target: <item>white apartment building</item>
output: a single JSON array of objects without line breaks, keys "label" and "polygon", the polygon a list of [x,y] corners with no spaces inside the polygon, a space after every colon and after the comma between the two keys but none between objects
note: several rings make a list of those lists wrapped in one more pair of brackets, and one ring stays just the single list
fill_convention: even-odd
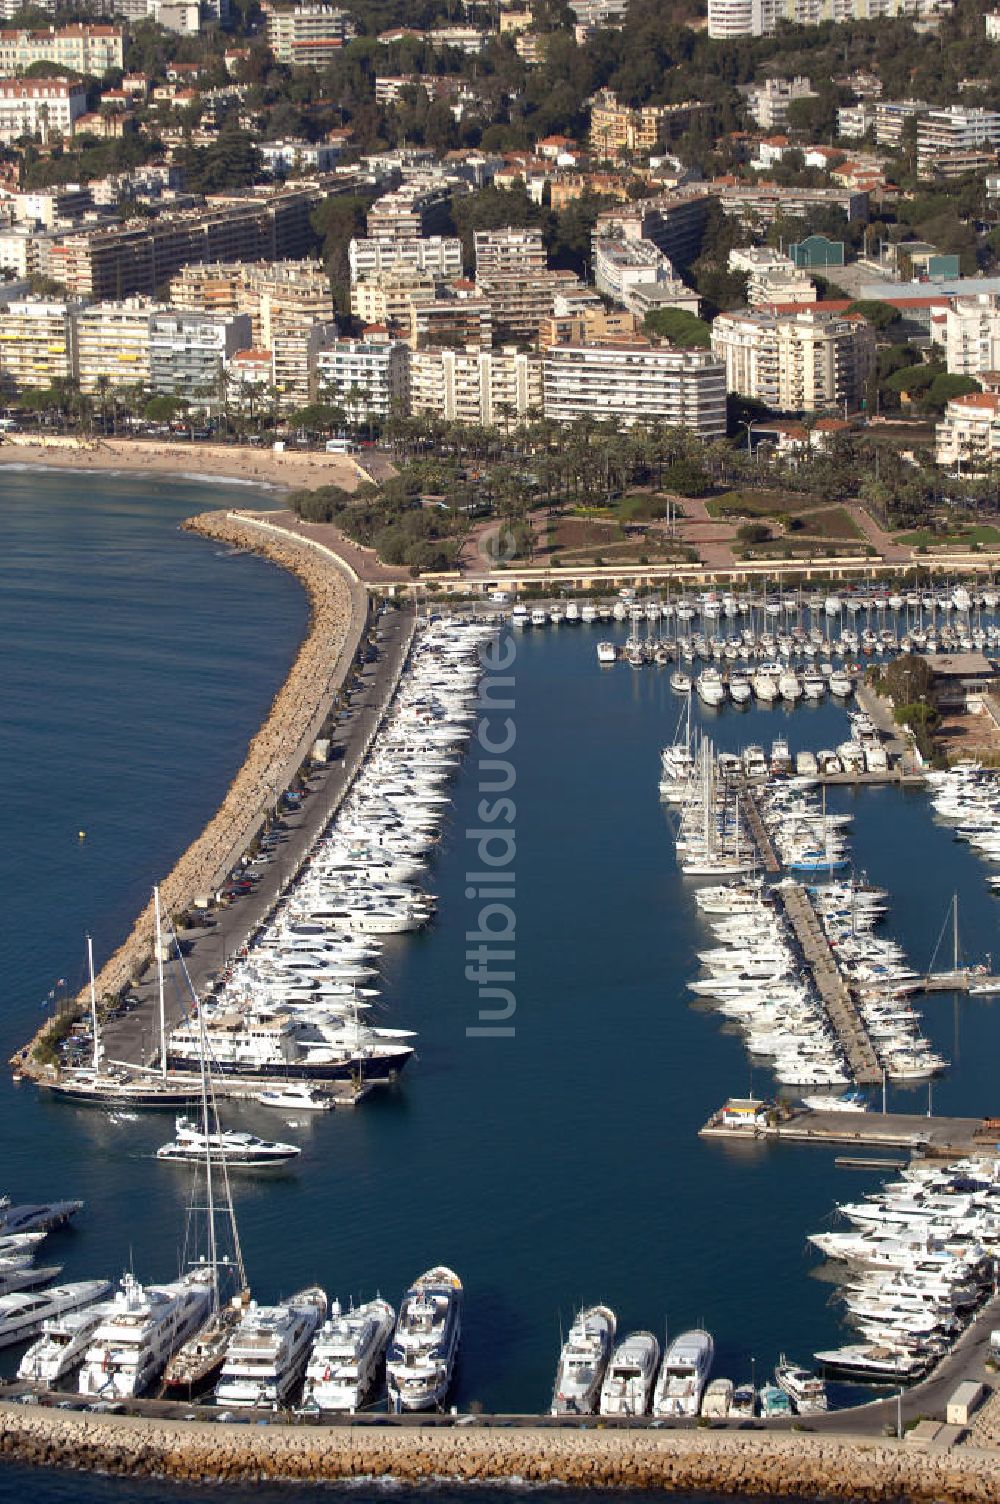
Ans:
[{"label": "white apartment building", "polygon": [[442,233],[449,225],[453,184],[444,182],[432,175],[424,175],[405,182],[397,189],[375,200],[367,214],[367,235],[372,239],[409,240]]},{"label": "white apartment building", "polygon": [[531,227],[523,228],[507,227],[475,232],[474,237],[476,279],[542,271],[547,268],[547,257],[541,229]]},{"label": "white apartment building", "polygon": [[946,108],[929,109],[918,121],[917,128],[918,173],[925,175],[931,172],[940,158],[955,154],[995,150],[1000,144],[1000,111],[954,105]]},{"label": "white apartment building", "polygon": [[[672,261],[650,241],[631,239],[619,236],[600,236],[593,239],[593,263],[596,289],[634,312],[637,298],[641,299],[647,308],[652,302],[662,306],[678,307],[687,306],[696,313],[699,305],[698,295],[686,286],[677,276]],[[652,289],[659,289],[662,295],[651,300],[649,295]]]},{"label": "white apartment building", "polygon": [[250,317],[245,314],[214,314],[171,310],[151,313],[150,319],[150,389],[156,395],[167,395],[202,400],[207,408],[216,406],[221,399],[224,368],[234,354],[251,346],[252,326]]},{"label": "white apartment building", "polygon": [[787,124],[789,107],[793,101],[817,97],[809,79],[802,75],[789,79],[768,79],[762,84],[750,87],[746,92],[747,106],[752,117],[761,130],[774,131],[784,129]]},{"label": "white apartment building", "polygon": [[336,7],[324,4],[306,4],[293,6],[272,6],[267,10],[266,25],[268,44],[278,62],[290,65],[323,67],[331,62],[347,40],[354,36],[355,29],[349,13]]},{"label": "white apartment building", "polygon": [[325,173],[333,170],[342,150],[338,144],[315,142],[295,139],[261,142],[258,146],[264,169],[272,175],[287,175],[295,173]]},{"label": "white apartment building", "polygon": [[719,315],[712,324],[712,350],[725,366],[727,391],[758,401],[777,412],[819,411],[830,406],[857,411],[875,360],[874,331],[860,315],[834,315],[807,308],[795,313],[738,312]]},{"label": "white apartment building", "polygon": [[282,411],[290,411],[309,403],[315,397],[315,377],[316,365],[321,353],[337,339],[339,331],[335,321],[314,324],[307,328],[284,326],[272,331],[270,342],[272,358],[272,383],[277,393]]},{"label": "white apartment building", "polygon": [[143,298],[132,298],[122,301],[88,305],[77,310],[74,318],[77,373],[82,393],[94,394],[105,384],[115,387],[150,385],[150,323],[152,314],[165,311],[161,305]]},{"label": "white apartment building", "polygon": [[88,75],[101,76],[110,69],[124,67],[124,29],[118,26],[94,24],[78,24],[41,30],[17,29],[0,31],[0,76],[20,74],[36,63],[49,63]]},{"label": "white apartment building", "polygon": [[384,418],[394,413],[409,411],[409,349],[403,342],[338,339],[318,353],[315,362],[315,389],[317,399],[343,408],[353,422],[363,421],[371,417]]},{"label": "white apartment building", "polygon": [[1000,370],[1000,297],[994,292],[953,298],[944,314],[943,329],[947,369],[949,374],[976,377],[982,372]]},{"label": "white apartment building", "polygon": [[1000,12],[992,12],[986,14],[984,18],[987,39],[994,42],[1000,41]]},{"label": "white apartment building", "polygon": [[841,24],[851,21],[877,20],[904,17],[916,20],[932,17],[950,6],[950,0],[708,0],[708,36],[724,40],[742,36],[760,36],[772,34],[779,21],[808,27],[830,22]]},{"label": "white apartment building", "polygon": [[0,142],[7,144],[15,142],[23,136],[40,138],[45,143],[54,135],[72,136],[75,121],[87,110],[87,95],[85,85],[54,78],[8,79],[0,79]]},{"label": "white apartment building", "polygon": [[960,470],[964,467],[971,471],[988,468],[1000,461],[1000,395],[993,393],[972,393],[950,399],[947,403],[944,416],[935,427],[936,458],[939,465]]},{"label": "white apartment building", "polygon": [[543,402],[543,357],[509,345],[487,350],[431,348],[411,352],[409,360],[410,409],[413,414],[430,414],[445,420],[492,427],[502,427],[523,417],[530,411],[541,412]]},{"label": "white apartment building", "polygon": [[731,249],[728,259],[728,270],[747,273],[747,301],[751,309],[774,303],[814,303],[817,296],[815,287],[806,273],[797,268],[792,260],[774,248],[761,246]]},{"label": "white apartment building", "polygon": [[427,274],[441,281],[462,276],[462,244],[459,238],[436,235],[409,239],[387,239],[355,238],[350,241],[348,255],[352,283],[384,273],[414,272]]},{"label": "white apartment building", "polygon": [[865,100],[837,109],[837,134],[842,140],[862,140],[875,126],[875,103],[870,100]]},{"label": "white apartment building", "polygon": [[639,339],[597,343],[555,344],[544,353],[544,408],[546,416],[564,423],[587,417],[599,420],[612,419],[627,427],[657,423],[689,428],[708,440],[724,437],[726,429],[725,365],[708,351],[673,348]]},{"label": "white apartment building", "polygon": [[918,117],[928,110],[929,106],[924,100],[906,99],[897,101],[878,100],[875,105],[874,122],[876,144],[897,151],[902,144],[903,132],[907,121],[914,116]]},{"label": "white apartment building", "polygon": [[48,388],[55,380],[72,378],[76,369],[73,342],[73,306],[65,302],[38,298],[12,302],[5,307],[0,318],[0,382],[15,389]]}]

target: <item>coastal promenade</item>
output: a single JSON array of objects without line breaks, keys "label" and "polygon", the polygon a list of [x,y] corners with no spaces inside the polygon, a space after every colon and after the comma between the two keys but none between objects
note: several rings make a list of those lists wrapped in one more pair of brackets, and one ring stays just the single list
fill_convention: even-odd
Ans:
[{"label": "coastal promenade", "polygon": [[[216,892],[257,835],[308,754],[356,660],[369,612],[368,593],[352,569],[331,550],[274,527],[264,516],[234,512],[212,512],[190,519],[185,527],[223,546],[255,551],[298,576],[309,594],[311,613],[309,628],[294,662],[217,813],[160,884],[163,911],[177,918]],[[101,968],[96,981],[99,998],[113,998],[138,982],[154,956],[154,923],[151,900],[139,915],[127,939]],[[45,1069],[37,1058],[36,1045],[44,1046],[63,1019],[47,1021],[29,1045],[12,1059],[15,1069],[36,1073]],[[87,1007],[87,993],[81,993],[76,1002],[78,1012]],[[219,964],[218,941],[214,966]]]},{"label": "coastal promenade", "polygon": [[0,1458],[31,1465],[95,1470],[134,1477],[165,1477],[182,1482],[347,1481],[389,1477],[402,1482],[520,1482],[752,1495],[836,1498],[877,1501],[913,1500],[923,1504],[987,1504],[1000,1494],[1000,1452],[975,1446],[937,1447],[862,1435],[820,1435],[762,1430],[571,1428],[545,1425],[526,1417],[484,1417],[469,1425],[441,1424],[421,1416],[402,1426],[227,1426],[189,1421],[78,1414],[4,1404],[0,1406]]}]

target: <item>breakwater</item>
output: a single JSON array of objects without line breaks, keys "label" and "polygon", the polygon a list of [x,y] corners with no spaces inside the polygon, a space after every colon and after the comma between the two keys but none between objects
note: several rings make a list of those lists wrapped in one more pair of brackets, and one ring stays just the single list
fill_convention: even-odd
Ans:
[{"label": "breakwater", "polygon": [[937,1448],[880,1439],[819,1437],[804,1434],[558,1430],[535,1426],[458,1428],[284,1427],[250,1428],[120,1417],[95,1417],[30,1411],[8,1405],[0,1407],[0,1457],[30,1465],[95,1470],[137,1477],[165,1477],[188,1483],[286,1481],[325,1482],[387,1477],[407,1483],[449,1478],[465,1483],[529,1482],[589,1487],[616,1487],[884,1501],[904,1499],[937,1504],[981,1504],[996,1498],[1000,1481],[1000,1453],[975,1447]]},{"label": "breakwater", "polygon": [[[214,893],[258,833],[269,811],[302,763],[352,665],[367,617],[367,594],[354,575],[330,552],[247,513],[209,512],[187,519],[183,528],[219,544],[256,553],[294,574],[305,587],[310,603],[310,624],[290,671],[215,815],[159,885],[164,912],[181,915],[199,898]],[[102,966],[96,978],[98,997],[103,999],[117,995],[140,977],[153,959],[153,901],[142,909],[125,941]],[[48,1045],[62,1021],[48,1020],[11,1063],[29,1072],[46,1063]],[[78,1012],[86,1007],[89,993],[81,992],[75,1001]]]}]

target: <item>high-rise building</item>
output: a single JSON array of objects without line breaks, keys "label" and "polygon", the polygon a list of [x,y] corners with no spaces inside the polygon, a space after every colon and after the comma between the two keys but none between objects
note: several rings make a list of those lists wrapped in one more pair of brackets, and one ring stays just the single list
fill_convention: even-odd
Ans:
[{"label": "high-rise building", "polygon": [[124,64],[124,29],[119,26],[96,24],[75,24],[57,28],[0,30],[0,75],[20,74],[36,64],[47,63],[82,74],[100,77],[110,69],[121,69]]},{"label": "high-rise building", "polygon": [[53,77],[33,77],[29,78],[0,78],[0,143],[13,143],[24,137],[38,138],[45,143],[54,135],[72,136],[75,123],[87,110],[87,92],[84,84]]},{"label": "high-rise building", "polygon": [[944,314],[944,337],[947,369],[949,374],[976,377],[982,372],[1000,370],[1000,295],[982,293],[969,296],[956,297],[951,300]]},{"label": "high-rise building", "polygon": [[947,402],[943,418],[936,426],[936,460],[939,465],[950,468],[966,466],[969,471],[992,469],[1000,460],[1000,394],[993,392],[976,392],[952,398]]},{"label": "high-rise building", "polygon": [[506,227],[474,232],[475,270],[477,280],[482,278],[544,271],[547,267],[547,257],[541,229],[536,227]]},{"label": "high-rise building", "polygon": [[268,44],[278,62],[293,66],[325,67],[334,60],[346,41],[355,35],[354,24],[347,12],[331,5],[317,3],[288,6],[282,5],[265,6]]},{"label": "high-rise building", "polygon": [[54,381],[70,379],[75,373],[73,306],[64,301],[33,298],[7,303],[0,317],[0,381],[13,390],[50,387]]},{"label": "high-rise building", "polygon": [[166,309],[150,316],[150,389],[156,395],[167,395],[203,401],[206,407],[216,407],[222,400],[224,370],[230,359],[251,345],[251,321],[247,315],[210,314]]},{"label": "high-rise building", "polygon": [[113,387],[139,386],[148,387],[150,383],[150,321],[153,313],[166,311],[160,305],[138,297],[121,301],[87,305],[77,310],[74,318],[77,374],[82,392],[92,394],[99,391],[104,383]]},{"label": "high-rise building", "polygon": [[410,356],[410,403],[412,412],[430,414],[446,420],[486,426],[504,426],[542,408],[542,357],[509,346],[494,349],[468,350],[429,348],[412,352]]},{"label": "high-rise building", "polygon": [[781,314],[758,311],[721,314],[713,321],[711,341],[714,354],[724,362],[727,391],[749,398],[777,411],[819,411],[828,407],[859,409],[875,359],[874,331],[860,314],[837,315],[807,307],[800,312]]},{"label": "high-rise building", "polygon": [[350,421],[359,422],[372,417],[383,419],[395,412],[409,412],[409,348],[401,342],[390,340],[350,340],[338,339],[317,354],[315,365],[315,388],[317,399],[342,408]]},{"label": "high-rise building", "polygon": [[385,239],[355,238],[350,241],[348,256],[352,283],[384,273],[414,272],[425,273],[444,280],[461,276],[463,269],[461,239],[437,235],[410,239]]},{"label": "high-rise building", "polygon": [[627,341],[554,345],[544,354],[544,407],[546,416],[564,423],[587,417],[598,420],[612,419],[625,426],[659,423],[691,429],[705,439],[723,438],[726,431],[725,364],[707,351],[674,348],[638,338]]}]

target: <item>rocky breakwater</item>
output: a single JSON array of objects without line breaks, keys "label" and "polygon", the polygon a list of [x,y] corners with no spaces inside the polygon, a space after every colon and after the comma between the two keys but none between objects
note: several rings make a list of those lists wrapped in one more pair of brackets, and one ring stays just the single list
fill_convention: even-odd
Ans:
[{"label": "rocky breakwater", "polygon": [[[265,813],[298,769],[350,667],[365,623],[367,597],[331,554],[292,534],[264,526],[250,514],[212,511],[186,520],[184,528],[216,542],[258,553],[296,575],[308,593],[311,608],[310,623],[295,660],[217,813],[159,884],[164,912],[181,915],[197,898],[214,893],[260,829]],[[153,957],[153,901],[139,915],[126,940],[102,967],[96,979],[99,999],[115,997],[141,976]],[[49,1021],[11,1063],[18,1069],[31,1072],[51,1067],[58,1030],[66,1025],[66,1012],[57,1022]],[[81,1014],[89,1002],[89,992],[80,992],[76,1008]]]},{"label": "rocky breakwater", "polygon": [[448,1477],[465,1482],[525,1481],[590,1486],[881,1501],[909,1500],[940,1504],[987,1504],[1000,1492],[1000,1453],[976,1448],[924,1449],[902,1442],[759,1432],[554,1430],[540,1427],[499,1428],[239,1427],[124,1417],[98,1417],[0,1405],[0,1456],[27,1464],[92,1469],[135,1476],[166,1476],[186,1482],[325,1481],[380,1477],[410,1482]]}]

